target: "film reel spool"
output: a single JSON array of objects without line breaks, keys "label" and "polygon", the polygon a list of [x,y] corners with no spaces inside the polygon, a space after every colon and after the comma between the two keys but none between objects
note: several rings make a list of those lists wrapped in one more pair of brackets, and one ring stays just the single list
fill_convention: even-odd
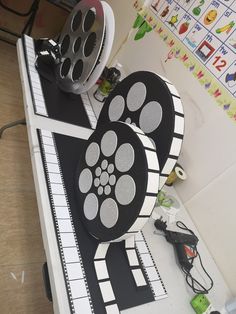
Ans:
[{"label": "film reel spool", "polygon": [[85,92],[95,85],[97,81],[101,75],[108,61],[112,48],[115,32],[115,20],[113,12],[110,6],[106,2],[102,1],[101,1],[104,10],[105,20],[105,32],[104,39],[101,50],[100,55],[95,66],[90,75],[88,79],[83,85],[80,89],[82,91],[79,93]]},{"label": "film reel spool", "polygon": [[175,165],[180,153],[183,138],[184,128],[184,118],[183,109],[180,97],[175,87],[166,79],[161,77],[154,73],[145,71],[141,71],[133,73],[127,77],[114,89],[106,100],[98,120],[98,127],[110,121],[121,121],[138,126],[152,141],[155,146],[158,150],[158,156],[161,172],[159,189],[162,188],[168,176]]},{"label": "film reel spool", "polygon": [[114,122],[106,125],[99,129],[96,129],[88,141],[86,149],[79,163],[76,175],[76,190],[78,201],[81,206],[79,209],[85,226],[90,234],[102,242],[111,241],[122,241],[140,230],[148,220],[154,207],[158,191],[159,181],[159,167],[157,155],[152,143],[144,134],[141,130],[131,125],[120,122]]},{"label": "film reel spool", "polygon": [[[61,63],[56,68],[57,81],[61,89],[67,92],[71,92],[77,94],[84,92],[94,85],[96,81],[99,77],[106,63],[110,53],[114,36],[114,18],[113,13],[110,7],[107,3],[96,0],[81,0],[75,7],[68,18],[65,24],[59,39],[59,43],[61,55]],[[108,36],[104,33],[108,31]]]}]

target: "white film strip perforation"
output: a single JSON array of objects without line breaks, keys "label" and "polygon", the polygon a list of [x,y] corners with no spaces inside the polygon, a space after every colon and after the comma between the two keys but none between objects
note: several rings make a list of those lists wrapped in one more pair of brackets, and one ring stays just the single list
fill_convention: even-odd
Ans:
[{"label": "white film strip perforation", "polygon": [[81,98],[86,112],[90,122],[92,129],[96,129],[97,123],[97,119],[94,112],[92,107],[91,102],[87,93],[83,93],[82,95],[81,93]]},{"label": "white film strip perforation", "polygon": [[160,179],[159,189],[161,189],[164,185],[168,177],[175,165],[179,157],[182,145],[183,138],[184,132],[184,115],[183,106],[178,92],[174,85],[166,79],[162,77],[161,77],[165,82],[165,83],[169,90],[172,95],[172,97],[175,113],[175,119],[174,132],[177,136],[173,136],[171,145],[168,157],[163,168],[161,172]]},{"label": "white film strip perforation", "polygon": [[161,278],[149,249],[142,232],[139,232],[135,237],[135,243],[136,251],[139,257],[150,286],[152,290],[155,300],[159,300],[167,297],[168,296],[164,285]]},{"label": "white film strip perforation", "polygon": [[35,67],[36,56],[34,47],[34,43],[33,38],[30,37],[26,35],[24,35],[25,47],[26,56],[28,65],[28,70],[30,82],[32,90],[32,96],[34,100],[34,104],[36,113],[43,116],[47,116],[48,118],[48,115],[43,94],[40,78],[38,73]]},{"label": "white film strip perforation", "polygon": [[135,246],[135,236],[131,236],[133,237],[128,238],[125,242],[126,253],[128,258],[129,265],[131,269],[132,274],[137,288],[147,286],[147,283],[145,278],[141,269],[141,266],[139,262]]},{"label": "white film strip perforation", "polygon": [[111,313],[113,314],[120,313],[119,311],[118,304],[117,306],[115,295],[112,286],[109,274],[107,267],[106,258],[107,252],[109,248],[110,244],[108,243],[99,243],[95,254],[94,261],[95,270],[100,290],[102,296],[106,311],[107,314]]},{"label": "white film strip perforation", "polygon": [[71,213],[63,178],[53,134],[49,131],[39,130],[39,134],[41,139],[43,155],[45,163],[45,167],[50,198],[53,210],[54,220],[63,267],[63,269],[66,280],[67,287],[72,313],[85,314],[93,314],[94,312],[93,306],[88,286],[77,239]]}]

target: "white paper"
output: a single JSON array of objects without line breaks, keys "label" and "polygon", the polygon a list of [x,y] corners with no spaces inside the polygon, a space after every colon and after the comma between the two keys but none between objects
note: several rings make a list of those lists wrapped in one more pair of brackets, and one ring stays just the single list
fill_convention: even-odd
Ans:
[{"label": "white paper", "polygon": [[76,248],[63,248],[64,255],[65,259],[65,262],[68,263],[80,262],[77,250]]},{"label": "white paper", "polygon": [[70,285],[71,289],[72,298],[77,298],[86,297],[87,295],[86,285],[85,284],[84,279],[78,279],[80,280],[76,280],[70,281]]}]

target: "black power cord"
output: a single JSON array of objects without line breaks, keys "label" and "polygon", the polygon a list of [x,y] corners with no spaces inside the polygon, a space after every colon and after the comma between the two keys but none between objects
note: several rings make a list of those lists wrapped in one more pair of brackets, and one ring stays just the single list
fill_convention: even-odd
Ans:
[{"label": "black power cord", "polygon": [[[203,265],[200,253],[198,251],[197,247],[198,239],[194,232],[186,226],[183,222],[179,221],[176,222],[177,227],[185,231],[188,231],[190,234],[178,232],[174,232],[167,229],[167,225],[165,221],[163,221],[161,216],[161,218],[156,220],[154,224],[157,229],[163,231],[165,235],[167,241],[174,245],[177,255],[180,266],[185,276],[186,281],[188,285],[192,289],[194,293],[199,294],[207,294],[213,287],[214,283],[211,277]],[[198,259],[203,271],[210,280],[210,287],[208,288],[204,287],[197,279],[192,276],[191,271],[193,267],[194,261]]]},{"label": "black power cord", "polygon": [[[198,258],[203,271],[209,279],[210,281],[210,287],[208,288],[204,287],[197,279],[192,276],[191,271],[187,270],[183,267],[181,267],[182,270],[186,276],[185,278],[188,285],[193,291],[194,293],[199,294],[207,294],[212,288],[214,284],[213,280],[203,265],[202,259],[200,254],[197,248],[197,245],[193,245],[195,246],[191,246],[195,254],[193,257],[189,258],[190,263],[193,265],[194,261]],[[194,232],[186,226],[183,222],[179,221],[176,222],[177,227],[185,231],[187,231],[191,234],[195,236]]]}]

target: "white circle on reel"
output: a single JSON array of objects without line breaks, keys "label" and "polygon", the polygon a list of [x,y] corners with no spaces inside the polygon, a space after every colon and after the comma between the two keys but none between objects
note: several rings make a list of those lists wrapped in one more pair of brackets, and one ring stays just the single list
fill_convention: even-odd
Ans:
[{"label": "white circle on reel", "polygon": [[79,177],[79,183],[78,181],[79,188],[82,193],[87,193],[90,189],[92,185],[93,179],[92,172],[87,168],[86,167],[81,173]]},{"label": "white circle on reel", "polygon": [[115,226],[118,220],[119,216],[119,210],[117,204],[113,199],[109,198],[105,200],[104,200],[100,208],[100,218],[103,225],[107,228],[111,228]]},{"label": "white circle on reel", "polygon": [[95,173],[97,177],[101,175],[102,171],[100,167],[97,167],[95,171]]},{"label": "white circle on reel", "polygon": [[109,164],[108,167],[107,171],[108,171],[109,174],[112,174],[114,171],[114,165],[113,164]]},{"label": "white circle on reel", "polygon": [[93,193],[91,193],[87,195],[85,199],[83,208],[85,217],[89,220],[93,220],[97,216],[98,210],[98,201],[97,196]]},{"label": "white circle on reel", "polygon": [[109,180],[109,177],[108,173],[104,171],[104,173],[103,171],[100,178],[100,182],[102,186],[108,185],[107,184]]},{"label": "white circle on reel", "polygon": [[113,131],[107,131],[103,136],[101,142],[101,150],[104,156],[108,157],[112,155],[115,151],[116,150],[118,141],[116,133]]},{"label": "white circle on reel", "polygon": [[94,181],[94,186],[97,187],[100,185],[100,181],[99,178],[95,178]]},{"label": "white circle on reel", "polygon": [[156,101],[151,101],[145,105],[140,114],[139,121],[140,128],[147,134],[152,132],[156,130],[159,126],[162,120],[162,118],[163,114],[161,105]]},{"label": "white circle on reel", "polygon": [[107,160],[103,160],[101,164],[101,168],[104,170],[106,170],[106,169],[108,166],[108,161]]},{"label": "white circle on reel", "polygon": [[109,106],[108,115],[109,115],[110,121],[118,121],[122,115],[125,107],[125,103],[124,99],[121,95],[117,95],[117,96],[113,98]]},{"label": "white circle on reel", "polygon": [[116,181],[116,176],[115,175],[111,175],[109,179],[109,184],[111,185],[115,185]]},{"label": "white circle on reel", "polygon": [[106,187],[105,185],[104,191],[105,195],[109,195],[111,192],[111,188],[108,184]]},{"label": "white circle on reel", "polygon": [[129,175],[122,175],[118,180],[115,187],[115,195],[118,202],[122,205],[126,205],[130,204],[133,200],[135,196],[136,192],[136,186],[135,182],[131,176]]},{"label": "white circle on reel", "polygon": [[98,144],[94,142],[90,144],[86,151],[85,158],[87,165],[91,167],[95,165],[97,162],[99,158],[100,154],[100,149]]},{"label": "white circle on reel", "polygon": [[143,104],[146,98],[147,90],[145,85],[141,82],[138,82],[134,84],[130,89],[127,96],[127,106],[130,111],[137,111]]},{"label": "white circle on reel", "polygon": [[126,172],[130,170],[134,163],[135,155],[133,147],[128,143],[124,143],[126,144],[122,144],[118,149],[115,156],[115,165],[117,169],[121,172]]}]

